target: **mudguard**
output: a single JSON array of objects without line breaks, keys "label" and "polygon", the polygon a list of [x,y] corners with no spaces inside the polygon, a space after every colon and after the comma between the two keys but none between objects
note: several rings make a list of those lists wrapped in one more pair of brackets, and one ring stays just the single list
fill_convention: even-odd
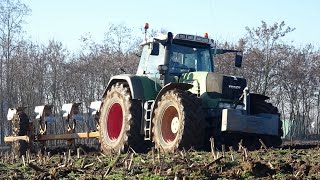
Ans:
[{"label": "mudguard", "polygon": [[107,93],[107,92],[111,87],[113,85],[118,82],[123,82],[127,83],[130,89],[132,99],[146,100],[150,100],[155,99],[155,98],[157,94],[160,90],[161,89],[159,84],[145,76],[140,76],[129,74],[124,74],[120,75],[112,76],[104,92],[103,97],[105,97]]},{"label": "mudguard", "polygon": [[188,90],[192,88],[193,86],[193,85],[186,83],[168,83],[168,84],[164,86],[158,94],[155,100],[152,112],[153,115],[155,109],[156,109],[158,102],[161,98],[162,95],[166,92],[170,90],[175,89]]}]

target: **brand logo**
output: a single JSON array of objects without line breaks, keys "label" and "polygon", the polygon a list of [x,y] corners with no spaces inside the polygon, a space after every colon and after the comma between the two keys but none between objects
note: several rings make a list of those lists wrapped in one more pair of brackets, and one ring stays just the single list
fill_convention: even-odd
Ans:
[{"label": "brand logo", "polygon": [[232,89],[240,89],[242,87],[240,86],[229,85],[229,88]]}]

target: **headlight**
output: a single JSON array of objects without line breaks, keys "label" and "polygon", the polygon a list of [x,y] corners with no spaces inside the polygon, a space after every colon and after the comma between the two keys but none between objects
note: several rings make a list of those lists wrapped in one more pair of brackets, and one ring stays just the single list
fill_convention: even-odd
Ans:
[{"label": "headlight", "polygon": [[219,108],[229,109],[231,107],[230,103],[220,103],[218,104]]}]

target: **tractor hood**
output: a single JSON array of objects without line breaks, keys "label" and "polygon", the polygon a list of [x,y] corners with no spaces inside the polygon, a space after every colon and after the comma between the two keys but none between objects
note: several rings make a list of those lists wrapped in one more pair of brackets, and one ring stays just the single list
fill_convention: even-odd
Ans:
[{"label": "tractor hood", "polygon": [[206,86],[209,97],[214,98],[218,98],[234,100],[239,99],[242,94],[244,89],[247,85],[245,78],[241,78],[233,76],[229,76],[216,73],[208,73],[206,80]]},{"label": "tractor hood", "polygon": [[195,94],[197,94],[201,96],[205,94],[209,96],[210,98],[215,99],[219,98],[224,99],[234,100],[239,99],[242,94],[243,90],[247,85],[245,78],[241,78],[233,76],[229,76],[217,73],[201,72],[191,72],[183,75],[181,79],[182,82],[191,84],[194,86],[193,87],[190,91]]}]

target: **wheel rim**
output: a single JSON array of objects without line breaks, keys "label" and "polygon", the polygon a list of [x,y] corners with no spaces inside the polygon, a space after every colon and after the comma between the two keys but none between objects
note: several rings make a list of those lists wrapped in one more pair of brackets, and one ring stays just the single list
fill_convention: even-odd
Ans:
[{"label": "wheel rim", "polygon": [[175,107],[171,106],[164,111],[162,118],[161,129],[161,131],[162,139],[167,143],[169,144],[175,140],[179,127],[179,115]]},{"label": "wheel rim", "polygon": [[106,127],[109,139],[112,141],[116,141],[118,138],[122,129],[123,122],[123,117],[121,105],[118,103],[113,103],[109,109],[108,114],[106,118]]}]

